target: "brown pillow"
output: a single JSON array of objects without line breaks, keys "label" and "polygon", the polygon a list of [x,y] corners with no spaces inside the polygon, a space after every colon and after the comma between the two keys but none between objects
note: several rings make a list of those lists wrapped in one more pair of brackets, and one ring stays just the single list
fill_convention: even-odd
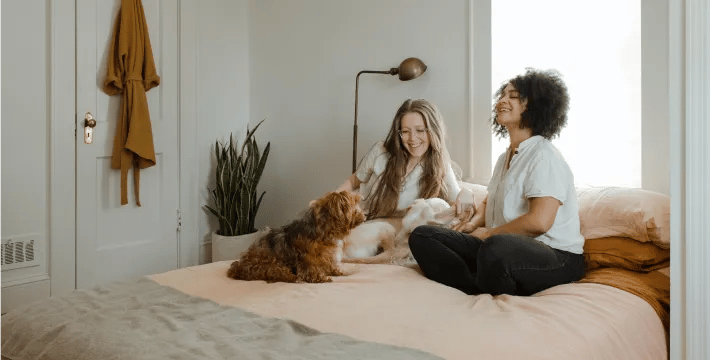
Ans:
[{"label": "brown pillow", "polygon": [[670,250],[661,248],[650,242],[640,242],[631,238],[619,237],[609,237],[605,238],[586,239],[584,246],[584,255],[587,266],[587,270],[603,267],[607,267],[620,268],[628,270],[646,272],[655,270],[669,266],[670,260]]},{"label": "brown pillow", "polygon": [[642,242],[652,242],[658,246],[665,248],[670,248],[670,196],[643,189],[618,187],[591,187],[577,189],[581,227],[581,232],[585,239],[590,239],[615,236],[620,237],[627,237]]}]

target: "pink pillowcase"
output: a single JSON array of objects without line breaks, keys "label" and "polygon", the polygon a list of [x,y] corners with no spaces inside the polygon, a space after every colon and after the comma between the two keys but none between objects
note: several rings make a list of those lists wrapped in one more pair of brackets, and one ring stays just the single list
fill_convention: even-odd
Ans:
[{"label": "pink pillowcase", "polygon": [[[626,237],[642,242],[651,242],[658,246],[666,249],[670,248],[670,197],[663,194],[643,189],[620,187],[589,187],[577,189],[581,227],[581,232],[585,239],[591,239],[611,237]],[[486,187],[482,185],[461,182],[461,187],[473,190],[478,207],[487,194]]]},{"label": "pink pillowcase", "polygon": [[577,188],[580,211],[581,231],[583,236],[587,239],[610,237],[627,237],[642,242],[651,242],[658,246],[666,249],[670,247],[670,197],[666,195],[652,191],[634,188],[614,187]]}]

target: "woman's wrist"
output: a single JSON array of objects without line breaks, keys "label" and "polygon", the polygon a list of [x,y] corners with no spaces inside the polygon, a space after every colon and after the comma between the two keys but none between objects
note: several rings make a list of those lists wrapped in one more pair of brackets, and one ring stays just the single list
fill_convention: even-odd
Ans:
[{"label": "woman's wrist", "polygon": [[354,188],[352,183],[350,179],[348,179],[338,187],[335,191],[338,192],[343,191],[347,191],[351,192],[354,191]]},{"label": "woman's wrist", "polygon": [[490,228],[492,229],[487,228],[483,228],[485,229],[486,238],[497,234],[496,228]]}]

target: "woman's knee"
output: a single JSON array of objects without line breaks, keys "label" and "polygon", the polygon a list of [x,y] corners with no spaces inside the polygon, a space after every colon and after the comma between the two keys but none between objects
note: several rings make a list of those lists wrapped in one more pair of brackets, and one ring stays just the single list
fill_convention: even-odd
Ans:
[{"label": "woman's knee", "polygon": [[488,238],[482,242],[479,252],[479,261],[481,261],[488,265],[494,265],[501,262],[510,257],[515,247],[515,241],[508,236],[500,235],[495,235]]},{"label": "woman's knee", "polygon": [[428,229],[429,225],[422,225],[415,228],[409,237],[408,243],[411,251],[416,255],[421,249],[426,248],[426,244],[430,242],[430,239],[433,233],[431,229]]},{"label": "woman's knee", "polygon": [[477,281],[478,285],[482,291],[495,295],[504,293],[509,294],[513,294],[515,290],[515,282],[511,276],[511,268],[515,260],[511,254],[511,250],[514,245],[512,241],[508,238],[503,236],[492,236],[483,241],[480,248],[477,259]]},{"label": "woman's knee", "polygon": [[439,227],[432,225],[420,225],[415,228],[410,235],[410,240],[415,237],[420,238],[430,238],[435,234],[438,232]]},{"label": "woman's knee", "polygon": [[523,237],[515,236],[505,234],[501,235],[492,236],[483,241],[477,256],[478,270],[485,274],[493,275],[494,277],[503,276],[510,276],[512,270],[520,265],[521,262],[525,262],[530,255],[526,250],[526,241],[528,240]]},{"label": "woman's knee", "polygon": [[412,243],[419,244],[425,243],[429,243],[433,241],[440,242],[448,242],[446,241],[454,235],[451,232],[452,230],[433,225],[420,225],[415,228],[409,236],[409,240],[410,248]]}]

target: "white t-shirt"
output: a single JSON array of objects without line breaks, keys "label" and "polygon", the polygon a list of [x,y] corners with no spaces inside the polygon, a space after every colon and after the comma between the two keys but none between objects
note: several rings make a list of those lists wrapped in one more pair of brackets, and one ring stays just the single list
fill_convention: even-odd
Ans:
[{"label": "white t-shirt", "polygon": [[541,197],[553,197],[562,203],[558,210],[553,224],[549,231],[535,238],[553,248],[577,254],[583,254],[584,239],[580,231],[579,207],[572,172],[558,149],[548,140],[541,136],[534,136],[521,143],[511,159],[509,170],[504,170],[506,153],[501,154],[497,162],[488,189],[488,198],[485,217],[486,227],[493,228],[509,222],[528,212],[528,198]]},{"label": "white t-shirt", "polygon": [[[386,167],[389,156],[384,146],[384,142],[380,141],[374,145],[362,161],[355,174],[361,182],[360,189],[360,193],[363,199],[366,199],[373,190]],[[398,201],[397,210],[403,210],[409,207],[419,196],[419,181],[423,171],[422,165],[418,164],[407,176],[401,188]],[[452,169],[451,164],[447,164],[447,168],[444,181],[448,195],[447,201],[451,203],[455,201],[457,196],[461,189]]]}]

